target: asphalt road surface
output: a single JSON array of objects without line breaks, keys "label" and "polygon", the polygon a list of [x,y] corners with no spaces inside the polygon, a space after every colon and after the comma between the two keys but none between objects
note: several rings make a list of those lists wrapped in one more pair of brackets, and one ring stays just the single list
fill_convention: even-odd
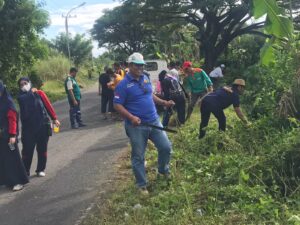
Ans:
[{"label": "asphalt road surface", "polygon": [[[62,125],[59,133],[52,136],[49,142],[48,151],[48,160],[46,172],[46,177],[40,178],[36,177],[34,172],[36,168],[36,151],[34,156],[34,160],[32,164],[30,182],[22,191],[14,192],[4,186],[0,186],[0,225],[74,225],[79,224],[89,208],[91,207],[99,193],[107,191],[104,186],[110,182],[115,172],[114,168],[119,156],[124,150],[128,141],[124,132],[122,123],[101,120],[100,111],[100,100],[95,87],[84,93],[81,108],[83,121],[89,126],[76,130],[71,130],[69,122],[68,111],[69,107],[67,101],[56,102],[54,106]],[[21,144],[19,146],[21,150]]]}]

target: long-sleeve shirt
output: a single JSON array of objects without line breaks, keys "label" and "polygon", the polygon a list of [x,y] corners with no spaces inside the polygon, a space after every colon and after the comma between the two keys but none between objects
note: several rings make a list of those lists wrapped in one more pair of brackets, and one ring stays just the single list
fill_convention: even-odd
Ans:
[{"label": "long-sleeve shirt", "polygon": [[41,98],[48,113],[52,120],[56,120],[57,118],[57,116],[53,107],[50,101],[47,96],[43,91],[39,90],[36,91],[36,92]]},{"label": "long-sleeve shirt", "polygon": [[205,71],[199,68],[194,68],[193,74],[189,75],[186,79],[187,79],[187,86],[189,90],[193,93],[199,93],[207,90],[208,87],[212,86],[212,82],[208,76],[205,72]]},{"label": "long-sleeve shirt", "polygon": [[18,135],[17,134],[17,113],[13,110],[8,110],[7,114],[8,122],[8,132],[10,137]]}]

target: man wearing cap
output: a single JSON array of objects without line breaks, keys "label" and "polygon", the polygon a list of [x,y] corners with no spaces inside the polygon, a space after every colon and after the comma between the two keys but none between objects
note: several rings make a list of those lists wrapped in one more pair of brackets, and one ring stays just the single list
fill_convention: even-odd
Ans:
[{"label": "man wearing cap", "polygon": [[220,66],[215,68],[215,69],[210,72],[209,77],[210,77],[212,82],[213,82],[213,88],[216,89],[218,88],[220,81],[223,77],[223,75],[224,77],[223,72],[225,68],[225,66],[226,65],[222,64]]},{"label": "man wearing cap", "polygon": [[243,94],[245,86],[245,81],[242,79],[236,79],[233,83],[232,87],[226,86],[216,90],[215,92],[210,93],[202,100],[201,109],[201,119],[199,135],[199,139],[204,137],[206,132],[205,129],[207,127],[210,117],[211,112],[217,119],[219,124],[219,130],[225,131],[226,127],[226,117],[223,110],[227,108],[232,104],[237,115],[245,124],[249,124],[246,118],[242,112],[240,108],[240,104],[239,95]]},{"label": "man wearing cap", "polygon": [[145,64],[143,57],[140,53],[134,53],[128,57],[129,71],[115,89],[114,104],[115,109],[125,118],[125,130],[128,137],[129,137],[132,149],[131,154],[131,158],[132,168],[136,179],[136,183],[142,195],[143,194],[148,194],[146,186],[147,184],[145,166],[145,152],[148,139],[150,139],[155,145],[158,151],[158,174],[167,177],[169,174],[169,165],[171,149],[171,144],[165,132],[164,131],[152,128],[146,125],[153,125],[162,127],[154,103],[168,107],[174,106],[174,101],[165,101],[155,96],[152,91],[152,86],[148,77],[143,72],[143,67]]},{"label": "man wearing cap", "polygon": [[191,94],[191,99],[190,103],[188,107],[187,116],[186,120],[188,120],[192,113],[194,107],[199,98],[203,97],[207,92],[209,92],[213,91],[212,84],[212,82],[208,76],[205,72],[205,71],[200,68],[194,68],[192,67],[192,63],[188,61],[185,61],[183,65],[183,71],[186,77],[185,79],[187,86],[188,90],[190,90]]},{"label": "man wearing cap", "polygon": [[69,74],[66,79],[65,82],[65,90],[68,97],[68,100],[70,107],[69,113],[71,126],[72,129],[77,129],[78,127],[82,127],[86,126],[86,125],[82,123],[80,107],[81,94],[79,85],[75,79],[78,71],[76,68],[72,67],[73,68],[70,68]]}]

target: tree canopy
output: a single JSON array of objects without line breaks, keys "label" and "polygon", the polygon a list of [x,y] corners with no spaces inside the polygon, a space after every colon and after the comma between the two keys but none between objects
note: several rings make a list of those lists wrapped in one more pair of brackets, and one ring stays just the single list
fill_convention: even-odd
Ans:
[{"label": "tree canopy", "polygon": [[61,33],[60,35],[56,37],[57,38],[53,40],[53,47],[63,54],[67,57],[68,57],[67,38],[68,38],[69,42],[71,59],[77,67],[84,62],[87,58],[91,57],[92,52],[91,52],[93,47],[92,44],[91,40],[86,39],[85,36],[80,34],[76,34],[75,37],[71,37],[67,37],[65,33]]},{"label": "tree canopy", "polygon": [[27,72],[35,60],[43,55],[44,47],[39,41],[39,33],[42,33],[43,29],[48,26],[48,13],[40,8],[42,7],[31,0],[6,0],[0,2],[3,6],[0,12],[0,55],[0,69],[1,79],[8,80],[8,78],[13,81],[15,80],[16,76],[23,72]]},{"label": "tree canopy", "polygon": [[146,24],[144,19],[142,13],[137,5],[127,4],[126,3],[121,6],[115,8],[111,10],[107,10],[102,17],[101,17],[96,21],[92,30],[92,35],[94,39],[98,41],[100,47],[116,47],[122,50],[127,54],[131,54],[133,52],[143,51],[147,47],[146,43],[150,43],[156,31]]}]

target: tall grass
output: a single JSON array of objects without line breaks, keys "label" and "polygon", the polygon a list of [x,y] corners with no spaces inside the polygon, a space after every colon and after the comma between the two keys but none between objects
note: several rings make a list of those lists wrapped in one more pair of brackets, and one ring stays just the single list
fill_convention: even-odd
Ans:
[{"label": "tall grass", "polygon": [[70,65],[68,60],[65,56],[61,55],[54,55],[56,56],[52,56],[45,60],[39,61],[34,67],[34,69],[40,77],[44,82],[51,80],[62,81],[65,79],[66,75],[68,72]]}]

